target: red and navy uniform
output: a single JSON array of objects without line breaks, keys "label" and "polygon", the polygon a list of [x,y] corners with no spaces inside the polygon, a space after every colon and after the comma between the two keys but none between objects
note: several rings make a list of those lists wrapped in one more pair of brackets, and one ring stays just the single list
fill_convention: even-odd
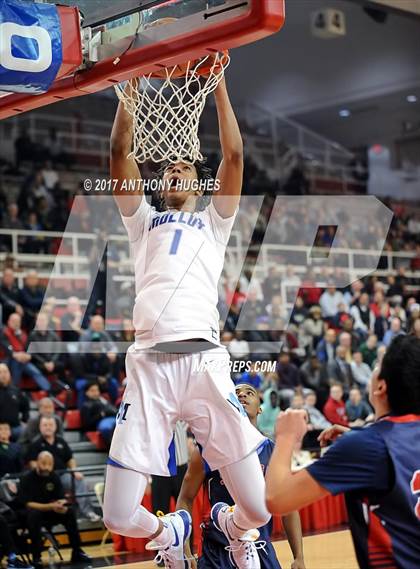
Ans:
[{"label": "red and navy uniform", "polygon": [[345,493],[349,513],[350,525],[358,561],[361,569],[420,569],[420,415],[407,415],[405,416],[386,416],[369,427],[347,433],[338,440],[320,460],[308,467],[308,471],[315,480],[333,494]]},{"label": "red and navy uniform", "polygon": [[[213,505],[219,502],[224,502],[230,505],[234,505],[234,502],[229,493],[218,471],[211,471],[206,464],[206,478],[204,484],[205,498],[204,496],[203,515],[204,523],[202,524],[203,534],[203,541],[202,554],[198,563],[198,569],[232,569],[233,565],[229,558],[229,552],[225,549],[229,544],[224,534],[217,530],[210,518],[210,512]],[[272,528],[272,522],[271,519],[269,523],[259,529],[260,533],[259,541],[265,541],[266,543],[264,547],[258,550],[262,569],[281,569],[280,565],[277,559],[276,554],[270,539]],[[274,448],[274,443],[267,438],[257,450],[264,475]]]}]

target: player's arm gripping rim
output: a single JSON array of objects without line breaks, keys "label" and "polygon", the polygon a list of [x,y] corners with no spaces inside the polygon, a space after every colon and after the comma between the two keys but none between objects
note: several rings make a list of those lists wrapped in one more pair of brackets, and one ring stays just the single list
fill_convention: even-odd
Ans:
[{"label": "player's arm gripping rim", "polygon": [[[179,496],[178,497],[176,506],[176,510],[184,509],[188,511],[192,517],[194,499],[198,494],[201,487],[205,479],[205,470],[199,450],[196,448],[193,453],[186,473],[184,477]],[[197,566],[192,554],[190,542],[185,544],[185,554],[191,561],[191,568],[196,569]]]},{"label": "player's arm gripping rim", "polygon": [[225,79],[222,80],[214,92],[219,124],[219,134],[222,152],[222,160],[217,174],[217,178],[220,182],[220,190],[214,193],[213,198],[213,204],[219,215],[223,218],[228,218],[233,216],[238,207],[242,190],[244,161],[243,156],[243,143],[238,123],[233,110],[226,87]]},{"label": "player's arm gripping rim", "polygon": [[[134,158],[127,158],[132,149],[133,137],[133,119],[126,110],[122,101],[120,100],[115,118],[111,135],[110,154],[110,171],[112,180],[117,180],[117,184],[112,184],[114,198],[123,216],[130,217],[136,212],[140,205],[143,195],[143,191],[139,182],[135,185],[136,190],[132,192],[128,192],[124,190],[123,184],[127,187],[130,180],[141,180],[141,174],[138,166]],[[125,90],[131,90],[131,86],[128,82]]]}]

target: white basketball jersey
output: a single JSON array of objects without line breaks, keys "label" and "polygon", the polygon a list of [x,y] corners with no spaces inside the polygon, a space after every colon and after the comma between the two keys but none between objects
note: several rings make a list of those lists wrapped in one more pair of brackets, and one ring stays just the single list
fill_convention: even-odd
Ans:
[{"label": "white basketball jersey", "polygon": [[223,267],[226,248],[235,217],[224,219],[218,214],[212,203],[202,212],[192,213],[180,211],[158,212],[143,198],[140,206],[136,213],[130,218],[122,216],[123,222],[127,230],[134,259],[136,295],[133,317],[133,322],[136,332],[136,344],[143,348],[148,348],[160,343],[201,338],[219,346],[219,314],[217,309],[218,295],[217,286]]}]

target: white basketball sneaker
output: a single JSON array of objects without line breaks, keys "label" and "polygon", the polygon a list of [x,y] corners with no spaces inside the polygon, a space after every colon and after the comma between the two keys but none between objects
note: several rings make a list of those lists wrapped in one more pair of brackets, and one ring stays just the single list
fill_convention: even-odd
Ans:
[{"label": "white basketball sneaker", "polygon": [[211,511],[211,518],[217,529],[223,533],[229,542],[229,546],[226,548],[230,554],[231,561],[237,569],[261,569],[260,560],[257,549],[256,542],[259,536],[259,531],[256,529],[249,530],[239,538],[235,538],[229,534],[228,521],[233,515],[234,508],[221,502],[214,505]]},{"label": "white basketball sneaker", "polygon": [[190,569],[190,561],[186,558],[184,550],[184,545],[191,535],[192,521],[190,514],[185,510],[180,510],[176,512],[168,514],[160,518],[160,519],[165,526],[173,529],[173,540],[171,544],[165,548],[153,540],[146,545],[146,550],[158,550],[159,552],[155,558],[156,564],[164,563],[164,567],[168,569]]}]

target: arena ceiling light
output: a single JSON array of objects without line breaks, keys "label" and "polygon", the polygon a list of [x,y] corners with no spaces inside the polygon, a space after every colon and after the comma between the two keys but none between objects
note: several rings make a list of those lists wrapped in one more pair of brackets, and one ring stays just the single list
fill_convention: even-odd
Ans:
[{"label": "arena ceiling light", "polygon": [[347,118],[351,116],[351,111],[348,109],[341,109],[339,112],[339,116],[342,118]]},{"label": "arena ceiling light", "polygon": [[418,100],[417,96],[412,94],[407,96],[407,102],[412,103],[416,103]]}]

